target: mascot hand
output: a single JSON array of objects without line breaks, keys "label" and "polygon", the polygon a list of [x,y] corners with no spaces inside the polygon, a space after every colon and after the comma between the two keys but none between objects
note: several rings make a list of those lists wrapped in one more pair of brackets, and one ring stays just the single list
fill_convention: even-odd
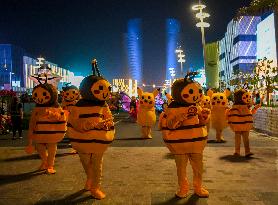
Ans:
[{"label": "mascot hand", "polygon": [[201,116],[200,114],[201,119],[199,120],[203,121],[207,121],[209,119],[210,111],[209,109],[205,108],[204,107],[202,111],[201,112]]},{"label": "mascot hand", "polygon": [[28,154],[32,154],[35,150],[35,149],[32,145],[28,145],[27,147],[26,145],[25,152]]}]

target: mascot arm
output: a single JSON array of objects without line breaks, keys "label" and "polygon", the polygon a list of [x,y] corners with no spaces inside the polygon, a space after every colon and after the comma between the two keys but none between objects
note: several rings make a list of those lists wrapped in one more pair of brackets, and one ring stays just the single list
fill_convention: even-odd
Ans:
[{"label": "mascot arm", "polygon": [[167,114],[166,112],[167,118],[166,120],[167,126],[169,129],[175,129],[181,126],[182,126],[182,122],[187,118],[186,114],[182,113],[176,113],[168,112]]},{"label": "mascot arm", "polygon": [[57,121],[62,121],[67,120],[68,116],[68,112],[61,109],[62,108],[56,109],[54,109],[50,108],[46,110],[46,113],[49,119],[50,120],[55,121],[59,120]]},{"label": "mascot arm", "polygon": [[197,109],[199,110],[198,112],[198,116],[200,124],[204,124],[203,125],[208,123],[210,118],[210,109],[206,108],[200,109],[202,108]]},{"label": "mascot arm", "polygon": [[38,113],[34,110],[33,109],[31,116],[29,124],[28,136],[29,144],[32,144],[33,135],[33,131],[34,132],[36,127],[37,115]]}]

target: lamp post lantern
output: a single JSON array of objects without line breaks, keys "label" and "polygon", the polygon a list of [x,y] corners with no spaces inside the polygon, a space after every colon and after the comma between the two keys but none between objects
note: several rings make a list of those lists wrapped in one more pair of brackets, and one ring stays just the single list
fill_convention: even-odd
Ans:
[{"label": "lamp post lantern", "polygon": [[205,60],[206,56],[205,49],[205,32],[204,28],[207,28],[211,25],[203,20],[211,15],[208,13],[203,12],[203,8],[204,10],[206,7],[206,5],[200,3],[202,2],[199,0],[199,4],[193,6],[191,10],[198,11],[198,13],[196,13],[196,19],[197,17],[200,21],[196,24],[196,28],[197,27],[201,29],[202,43],[203,50],[204,64],[204,69],[205,67]]},{"label": "lamp post lantern", "polygon": [[183,50],[181,48],[180,46],[179,48],[174,51],[176,52],[178,57],[178,61],[181,65],[181,78],[183,75],[183,63],[185,63],[185,55],[183,54]]}]

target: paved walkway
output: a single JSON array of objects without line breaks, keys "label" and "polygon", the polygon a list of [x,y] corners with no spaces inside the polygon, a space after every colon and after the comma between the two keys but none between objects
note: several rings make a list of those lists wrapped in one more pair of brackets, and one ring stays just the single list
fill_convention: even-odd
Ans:
[{"label": "paved walkway", "polygon": [[[152,140],[128,139],[129,138],[138,138],[139,129],[136,124],[121,121],[117,126],[117,138],[105,154],[104,158],[103,189],[107,195],[105,199],[100,201],[93,199],[88,192],[84,192],[85,175],[78,156],[70,154],[70,150],[66,144],[60,144],[55,165],[57,172],[54,176],[35,171],[40,166],[40,160],[37,154],[31,155],[25,154],[24,147],[26,140],[11,141],[10,136],[0,136],[0,205],[24,205],[35,204],[39,205],[58,204],[121,204],[125,205],[132,204],[150,204],[161,205],[165,204],[208,205],[278,205],[278,139],[269,137],[255,132],[251,132],[250,140],[252,150],[255,154],[253,158],[247,159],[243,157],[237,158],[233,157],[233,134],[228,128],[225,132],[227,143],[222,144],[210,143],[206,148],[204,154],[204,184],[210,192],[209,199],[199,198],[191,193],[186,199],[178,199],[174,197],[177,186],[176,168],[173,157],[163,145],[160,132],[154,129]],[[188,176],[192,182],[192,170],[188,167]],[[214,138],[214,132],[210,131],[210,139]]]}]

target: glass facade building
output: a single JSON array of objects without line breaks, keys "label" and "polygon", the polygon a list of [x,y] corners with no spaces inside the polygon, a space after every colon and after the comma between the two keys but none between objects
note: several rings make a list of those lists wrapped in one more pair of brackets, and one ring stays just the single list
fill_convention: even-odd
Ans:
[{"label": "glass facade building", "polygon": [[230,81],[234,74],[240,71],[245,73],[252,71],[255,65],[257,56],[257,25],[261,22],[261,17],[257,16],[243,16],[237,21],[233,20],[229,22],[225,36],[219,43],[219,48],[220,54],[219,58],[220,62],[220,79],[226,82],[227,85],[229,85]]},{"label": "glass facade building", "polygon": [[176,77],[180,75],[181,75],[180,70],[180,66],[178,63],[177,56],[176,52],[175,52],[178,47],[181,46],[180,40],[181,40],[180,36],[181,28],[180,22],[176,19],[172,18],[170,18],[166,20],[166,78],[167,80],[171,79],[171,75],[170,71],[173,67],[176,73]]},{"label": "glass facade building", "polygon": [[138,80],[136,81],[141,84],[142,83],[143,65],[143,46],[142,35],[143,37],[142,30],[142,20],[138,18],[134,19],[130,19],[127,24],[127,33],[125,39],[126,48],[127,52],[128,68],[128,78],[130,78],[134,80]]}]

